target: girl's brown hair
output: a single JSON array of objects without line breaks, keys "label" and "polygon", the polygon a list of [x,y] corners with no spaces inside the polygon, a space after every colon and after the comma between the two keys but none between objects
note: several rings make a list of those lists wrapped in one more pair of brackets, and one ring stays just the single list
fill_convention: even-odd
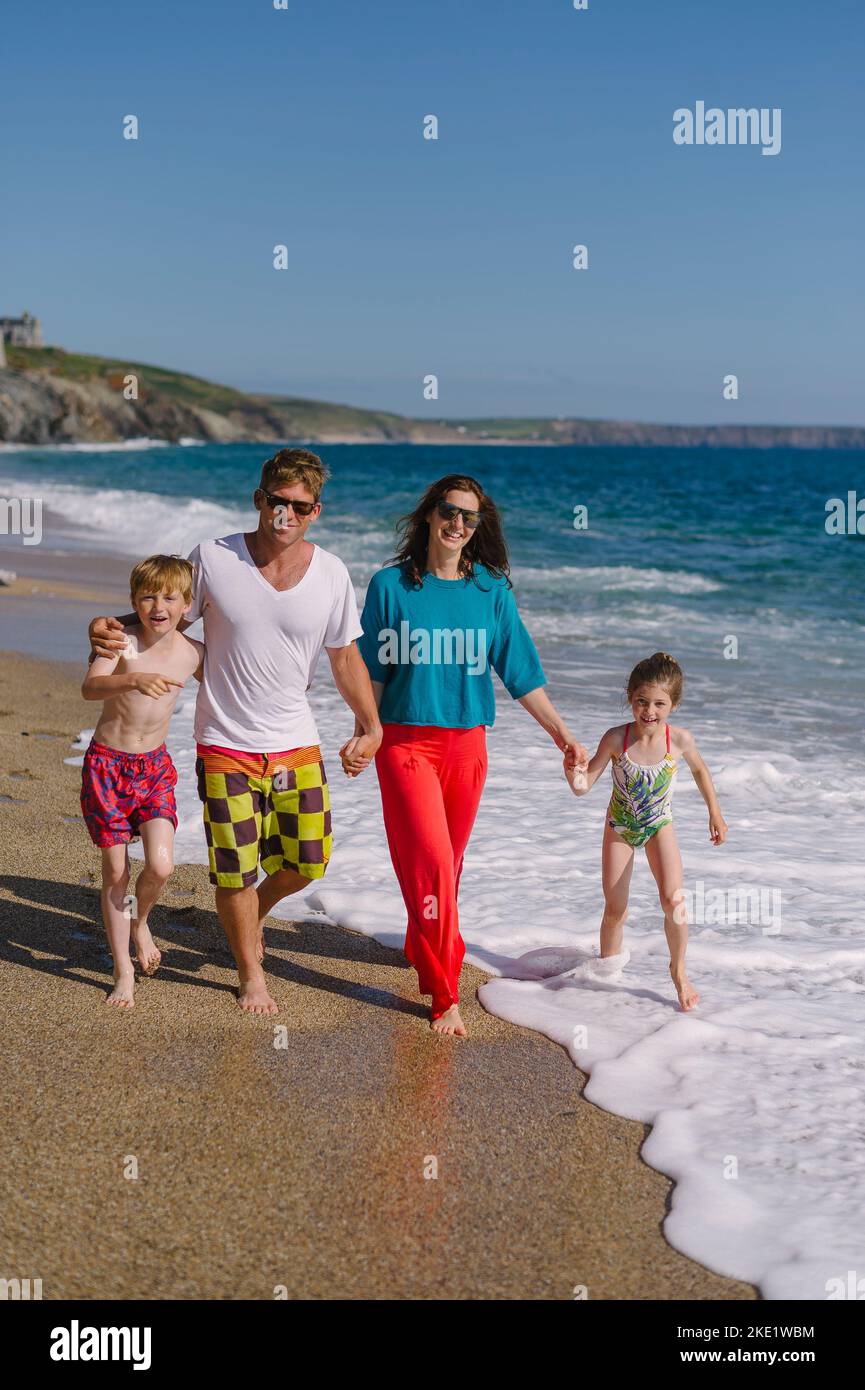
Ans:
[{"label": "girl's brown hair", "polygon": [[397,524],[400,536],[398,549],[391,562],[401,565],[416,588],[422,584],[426,566],[430,527],[425,517],[452,490],[474,493],[478,499],[481,522],[461,551],[459,565],[459,576],[475,579],[475,565],[482,564],[493,576],[505,578],[510,588],[508,556],[498,509],[477,480],[467,475],[451,474],[440,479],[429,487],[413,511],[400,518]]},{"label": "girl's brown hair", "polygon": [[668,652],[658,652],[638,663],[633,669],[627,683],[627,698],[629,703],[638,689],[643,685],[656,684],[663,686],[667,690],[673,706],[677,706],[681,700],[684,681],[684,674],[679,664]]}]

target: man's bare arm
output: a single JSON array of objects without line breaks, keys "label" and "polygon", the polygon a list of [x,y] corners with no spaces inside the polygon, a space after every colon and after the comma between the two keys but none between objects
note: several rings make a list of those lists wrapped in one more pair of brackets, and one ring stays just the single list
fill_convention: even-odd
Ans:
[{"label": "man's bare arm", "polygon": [[116,654],[110,658],[97,657],[93,659],[81,688],[82,697],[86,700],[103,700],[135,690],[157,699],[168,693],[173,685],[182,687],[183,683],[157,673],[126,672],[116,673],[120,657]]},{"label": "man's bare arm", "polygon": [[[135,612],[121,617],[98,616],[91,621],[87,629],[92,651],[99,657],[110,658],[117,656],[124,650],[126,643],[125,628],[138,623],[139,619]],[[177,630],[183,632],[193,624],[183,617],[178,624]]]},{"label": "man's bare arm", "polygon": [[378,703],[366,665],[353,641],[348,647],[327,649],[335,682],[343,699],[355,715],[355,733],[340,750],[344,770],[348,776],[355,776],[368,765],[381,743],[382,731],[378,710]]}]

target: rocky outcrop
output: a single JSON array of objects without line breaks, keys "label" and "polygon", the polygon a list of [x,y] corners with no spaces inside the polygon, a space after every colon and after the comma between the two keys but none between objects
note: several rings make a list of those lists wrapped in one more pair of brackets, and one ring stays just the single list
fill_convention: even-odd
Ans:
[{"label": "rocky outcrop", "polygon": [[396,416],[302,400],[294,401],[232,392],[229,409],[219,411],[142,383],[139,400],[125,400],[119,386],[100,376],[81,380],[41,371],[25,372],[0,368],[0,441],[34,445],[76,442],[111,442],[143,437],[175,441],[188,437],[216,442],[262,441],[267,442],[314,438],[324,442],[410,440],[450,442],[461,437],[455,429]]},{"label": "rocky outcrop", "polygon": [[391,414],[295,398],[250,395],[162,371],[158,381],[147,381],[144,367],[139,400],[126,401],[121,391],[124,368],[113,367],[104,359],[85,359],[100,364],[100,369],[82,377],[42,368],[36,370],[0,369],[0,441],[36,446],[77,442],[112,442],[145,436],[175,442],[187,437],[216,442],[315,440],[322,443],[359,442],[566,444],[577,446],[628,446],[865,449],[865,428],[822,426],[687,426],[577,419],[545,419],[516,422],[505,419],[429,422]]},{"label": "rocky outcrop", "polygon": [[101,380],[76,381],[43,373],[26,373],[0,369],[0,440],[34,445],[73,442],[111,442],[145,436],[177,441],[185,436],[225,441],[252,438],[244,427],[220,415],[176,401],[163,394],[148,392],[146,399],[126,402],[120,392]]}]

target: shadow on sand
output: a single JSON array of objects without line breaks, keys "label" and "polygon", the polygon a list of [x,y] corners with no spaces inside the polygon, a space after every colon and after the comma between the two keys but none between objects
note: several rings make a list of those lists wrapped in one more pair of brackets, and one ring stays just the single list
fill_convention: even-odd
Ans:
[{"label": "shadow on sand", "polygon": [[[111,988],[111,960],[100,916],[99,892],[95,887],[3,874],[0,880],[0,959],[49,974],[66,977],[101,991]],[[340,961],[410,970],[402,953],[346,929],[315,921],[285,922],[269,918],[265,926],[266,950],[265,969],[271,977],[365,1002],[372,1006],[425,1019],[429,1010],[421,1003],[373,986],[335,976],[312,966],[318,960]],[[205,964],[233,971],[233,960],[215,911],[169,901],[158,904],[151,915],[151,928],[164,954],[158,979],[234,995],[237,986],[200,975]],[[297,956],[309,958],[309,965],[298,962]]]}]

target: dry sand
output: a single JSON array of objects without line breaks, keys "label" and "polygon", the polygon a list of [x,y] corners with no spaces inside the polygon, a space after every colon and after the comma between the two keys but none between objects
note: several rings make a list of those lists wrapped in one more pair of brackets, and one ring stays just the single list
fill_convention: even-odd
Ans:
[{"label": "dry sand", "polygon": [[[137,984],[137,1008],[127,1015],[104,1006],[111,970],[99,917],[97,859],[79,814],[79,770],[63,764],[72,740],[93,713],[78,697],[81,669],[0,654],[0,995],[3,1007],[5,1080],[0,1105],[4,1176],[0,1276],[42,1278],[44,1298],[270,1299],[284,1285],[290,1298],[570,1299],[581,1284],[591,1299],[753,1299],[753,1288],[716,1276],[669,1248],[660,1231],[672,1184],[640,1161],[643,1126],[606,1114],[580,1098],[584,1079],[559,1046],[483,1013],[475,996],[484,974],[466,966],[461,979],[470,1042],[433,1038],[402,955],[340,928],[273,922],[268,929],[269,970],[281,1012],[276,1021],[245,1018],[234,1005],[234,973],[203,868],[182,865],[151,922],[165,961],[157,977]],[[277,1048],[274,1022],[285,1027],[287,1046]],[[424,1178],[435,1158],[439,1176]]]}]

